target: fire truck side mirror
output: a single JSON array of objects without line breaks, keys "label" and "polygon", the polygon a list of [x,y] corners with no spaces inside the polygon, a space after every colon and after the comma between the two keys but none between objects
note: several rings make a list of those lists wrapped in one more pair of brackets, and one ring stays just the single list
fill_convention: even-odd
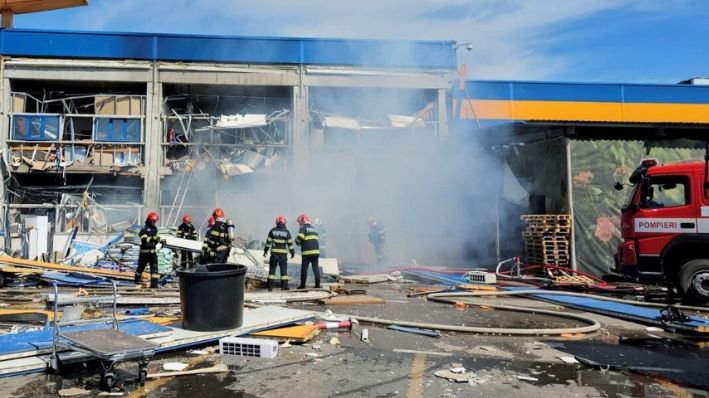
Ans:
[{"label": "fire truck side mirror", "polygon": [[623,184],[619,182],[615,182],[613,186],[613,188],[617,191],[622,191],[624,187],[624,185]]}]

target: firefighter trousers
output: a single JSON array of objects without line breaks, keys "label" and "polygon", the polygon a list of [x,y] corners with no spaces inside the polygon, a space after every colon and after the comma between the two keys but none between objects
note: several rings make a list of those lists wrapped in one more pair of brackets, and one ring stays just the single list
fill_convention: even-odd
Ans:
[{"label": "firefighter trousers", "polygon": [[135,283],[139,283],[141,279],[144,270],[149,264],[150,276],[151,274],[150,283],[150,288],[157,288],[159,279],[158,268],[158,257],[156,253],[139,253],[138,266],[135,273]]},{"label": "firefighter trousers", "polygon": [[184,268],[189,268],[193,266],[194,264],[194,257],[192,252],[190,251],[185,250],[181,251],[181,266]]},{"label": "firefighter trousers", "polygon": [[213,259],[213,263],[226,263],[228,259],[230,252],[229,250],[226,250],[222,251],[217,251]]},{"label": "firefighter trousers", "polygon": [[287,255],[278,253],[271,253],[269,261],[269,269],[268,282],[271,284],[275,282],[276,278],[276,268],[280,268],[280,275],[281,287],[287,286],[288,282],[287,267]]},{"label": "firefighter trousers", "polygon": [[302,257],[300,280],[300,284],[299,288],[301,289],[305,288],[307,280],[308,271],[311,264],[312,266],[315,279],[315,287],[318,288],[320,287],[320,271],[318,261],[319,263],[319,255],[306,255]]}]

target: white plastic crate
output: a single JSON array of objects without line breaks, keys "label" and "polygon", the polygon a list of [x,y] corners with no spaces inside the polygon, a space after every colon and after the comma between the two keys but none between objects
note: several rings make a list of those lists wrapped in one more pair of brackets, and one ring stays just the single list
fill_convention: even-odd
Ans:
[{"label": "white plastic crate", "polygon": [[493,273],[482,271],[469,271],[464,275],[464,279],[470,283],[491,284],[496,284],[496,275]]},{"label": "white plastic crate", "polygon": [[278,342],[274,340],[252,338],[232,337],[225,337],[219,340],[220,353],[226,359],[230,357],[242,356],[268,358],[273,358],[277,355],[278,347]]}]

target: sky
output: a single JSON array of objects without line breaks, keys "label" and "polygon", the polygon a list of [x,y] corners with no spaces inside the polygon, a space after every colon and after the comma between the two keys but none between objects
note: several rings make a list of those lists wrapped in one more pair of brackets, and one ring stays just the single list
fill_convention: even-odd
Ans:
[{"label": "sky", "polygon": [[68,30],[211,34],[218,35],[365,38],[419,40],[450,40],[473,45],[469,52],[463,46],[458,51],[459,62],[468,65],[467,79],[535,80],[554,81],[670,83],[694,77],[709,77],[709,4],[704,0],[366,0],[351,1],[332,0],[90,0],[90,6],[14,17],[15,27]]}]

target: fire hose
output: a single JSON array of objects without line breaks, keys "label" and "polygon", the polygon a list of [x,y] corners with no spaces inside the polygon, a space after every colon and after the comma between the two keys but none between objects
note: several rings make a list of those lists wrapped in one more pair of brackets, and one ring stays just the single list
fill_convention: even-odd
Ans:
[{"label": "fire hose", "polygon": [[[601,324],[596,320],[583,315],[533,308],[500,304],[485,304],[485,307],[489,308],[535,314],[540,314],[584,322],[589,325],[566,328],[520,328],[464,326],[404,321],[358,316],[350,316],[361,322],[386,325],[395,325],[455,332],[486,334],[500,334],[520,336],[532,336],[591,333],[601,329]],[[469,297],[500,295],[504,293],[508,295],[517,295],[519,292],[455,292],[451,293],[433,293],[428,295],[427,299],[438,302],[454,304],[460,301],[446,298],[448,297],[464,298]],[[482,305],[469,302],[466,304],[477,305]],[[530,294],[527,290],[525,294]]]}]

